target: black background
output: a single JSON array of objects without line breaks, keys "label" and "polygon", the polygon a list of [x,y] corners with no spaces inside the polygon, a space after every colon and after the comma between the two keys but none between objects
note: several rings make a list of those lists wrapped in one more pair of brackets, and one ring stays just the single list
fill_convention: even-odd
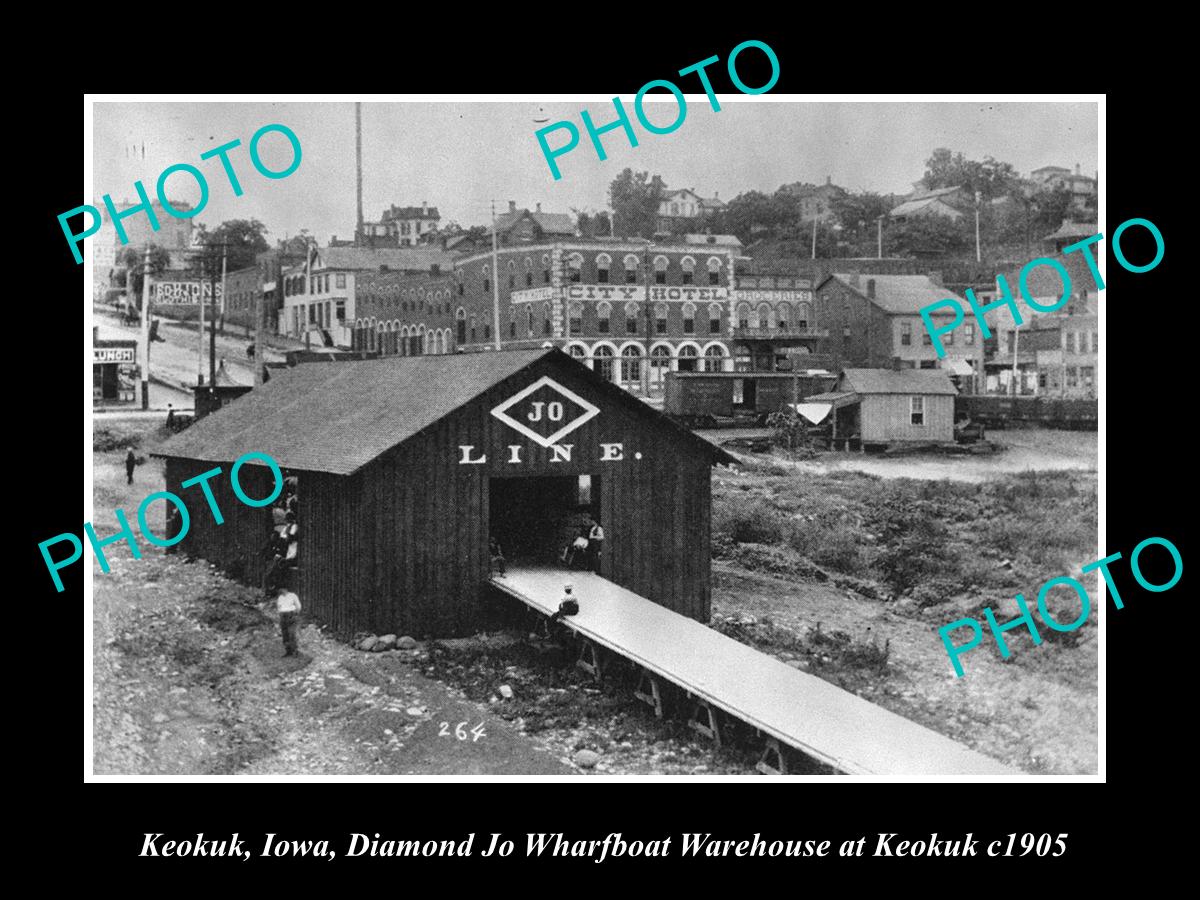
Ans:
[{"label": "black background", "polygon": [[[81,277],[55,216],[84,202],[78,175],[81,95],[65,85],[37,96],[27,121],[38,137],[22,178],[10,173],[22,224],[34,230],[9,244],[35,256],[25,271],[10,269],[9,319],[31,354],[27,365],[10,367],[10,410],[15,410],[10,492],[30,523],[16,546],[29,568],[32,591],[10,597],[12,707],[9,738],[22,760],[12,772],[37,771],[47,789],[39,801],[23,804],[13,850],[49,851],[47,874],[73,861],[106,883],[153,886],[239,885],[247,875],[300,886],[397,891],[420,884],[437,893],[503,888],[576,892],[614,876],[634,890],[649,882],[628,875],[687,876],[714,890],[713,872],[738,872],[742,890],[801,890],[822,885],[819,874],[918,876],[932,888],[967,891],[993,884],[1032,889],[1044,878],[1098,868],[1120,855],[1165,856],[1178,772],[1191,762],[1185,731],[1193,704],[1180,662],[1191,655],[1183,627],[1185,579],[1169,592],[1150,595],[1135,584],[1124,561],[1114,567],[1126,608],[1107,610],[1107,783],[935,784],[771,783],[765,778],[726,783],[615,784],[599,778],[529,783],[84,784],[80,774],[78,645],[67,634],[80,620],[82,565],[64,571],[65,593],[53,592],[36,542],[81,526],[80,400]],[[1187,164],[1162,154],[1170,122],[1125,80],[1123,91],[1108,94],[1105,235],[1131,216],[1151,219],[1166,237],[1167,256],[1151,273],[1130,274],[1108,257],[1106,345],[1107,551],[1125,554],[1146,536],[1168,537],[1187,557],[1183,529],[1190,413],[1188,296],[1181,280],[1191,235],[1168,207],[1169,198],[1188,190]],[[730,49],[745,38],[765,39],[778,54],[782,75],[771,93],[883,89],[915,91],[1105,90],[1107,78],[1071,66],[1071,79],[1026,72],[1025,83],[952,69],[918,72],[911,60],[882,78],[883,49],[821,65],[813,37],[740,24],[654,42],[654,52],[638,53],[638,27],[629,25],[630,52],[612,52],[612,36],[572,26],[563,35],[473,47],[459,36],[428,78],[349,78],[336,86],[246,71],[232,55],[214,63],[224,77],[179,77],[178,90],[501,91],[533,94],[587,91],[630,98],[641,85],[717,53],[723,62],[709,69],[717,93],[733,92],[722,65]],[[654,861],[525,860],[522,849],[527,832],[565,832],[572,839],[599,839],[611,831],[646,841],[698,831],[725,838],[844,840],[891,831],[916,840],[933,833],[1003,840],[1010,833],[1068,833],[1068,854],[1060,859],[681,859],[678,855]],[[256,850],[265,831],[286,839],[331,840],[337,861],[137,859],[144,832],[185,839],[201,831],[219,839],[237,830]],[[342,852],[352,831],[398,839],[461,839],[476,831],[476,853],[499,831],[519,845],[511,859],[345,859]],[[1121,241],[1130,260],[1148,260],[1154,249],[1145,232],[1133,228]],[[340,64],[368,73],[388,70],[365,49]],[[743,81],[762,85],[768,74],[754,72],[755,50],[738,58]],[[689,119],[677,133],[644,140],[684,140],[702,121]],[[478,883],[521,867],[532,880]],[[1155,582],[1167,578],[1152,562],[1160,548],[1150,551],[1143,570]],[[142,90],[115,77],[95,90]],[[691,76],[676,81],[688,93],[699,88]],[[420,73],[422,53],[414,53],[407,70]],[[635,153],[610,167],[638,166]],[[1008,878],[981,881],[979,868]]]}]

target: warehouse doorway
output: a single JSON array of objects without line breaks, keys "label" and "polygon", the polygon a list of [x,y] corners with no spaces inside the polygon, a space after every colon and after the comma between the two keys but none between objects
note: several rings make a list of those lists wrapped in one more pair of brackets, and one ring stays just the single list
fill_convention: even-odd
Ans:
[{"label": "warehouse doorway", "polygon": [[601,522],[600,476],[586,475],[547,477],[493,477],[489,479],[489,534],[497,540],[509,564],[546,565],[566,566],[566,551],[574,539],[586,531],[592,521]]}]

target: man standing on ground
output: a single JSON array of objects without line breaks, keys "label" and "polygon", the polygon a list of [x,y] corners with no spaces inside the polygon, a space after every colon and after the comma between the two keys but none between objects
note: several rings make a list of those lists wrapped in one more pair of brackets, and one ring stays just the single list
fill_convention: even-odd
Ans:
[{"label": "man standing on ground", "polygon": [[280,588],[277,597],[277,609],[280,619],[280,627],[286,656],[296,656],[298,651],[298,634],[301,605],[298,596],[285,588]]},{"label": "man standing on ground", "polygon": [[125,466],[127,474],[127,484],[132,484],[132,478],[137,462],[136,456],[133,449],[129,447],[125,460]]}]

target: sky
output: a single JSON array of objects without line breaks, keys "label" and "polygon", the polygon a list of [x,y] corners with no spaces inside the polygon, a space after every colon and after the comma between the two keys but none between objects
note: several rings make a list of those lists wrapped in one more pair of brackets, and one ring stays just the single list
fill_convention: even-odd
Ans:
[{"label": "sky", "polygon": [[[579,110],[587,108],[597,128],[616,119],[611,99],[592,96],[573,101],[524,99],[519,102],[463,102],[458,100],[362,103],[364,217],[372,222],[390,205],[436,205],[443,219],[467,226],[488,223],[492,200],[501,213],[509,204],[552,212],[605,209],[609,182],[626,167],[661,175],[668,186],[728,200],[750,189],[769,193],[789,182],[834,183],[855,192],[908,193],[934,148],[947,147],[975,160],[989,155],[1012,164],[1022,175],[1047,164],[1065,166],[1095,177],[1098,163],[1098,110],[1095,102],[799,102],[769,95],[753,97],[719,95],[720,112],[702,95],[687,95],[686,118],[670,135],[652,135],[637,122],[631,97],[622,97],[639,142],[633,148],[620,128],[601,135],[608,159],[599,161],[582,124]],[[96,102],[93,107],[93,200],[110,193],[114,201],[136,198],[134,182],[140,179],[152,197],[159,174],[170,165],[189,162],[204,172],[211,190],[207,206],[195,219],[212,227],[231,218],[257,218],[266,224],[271,240],[307,230],[321,240],[352,237],[356,220],[354,102]],[[253,169],[248,150],[251,137],[262,125],[281,123],[295,131],[302,148],[301,166],[285,179],[269,180]],[[538,129],[566,119],[581,131],[578,147],[557,159],[563,177],[555,181],[534,135]],[[245,193],[235,197],[218,159],[200,160],[201,153],[235,139],[243,143],[229,154]],[[287,139],[276,133],[265,136],[260,146],[265,165],[282,170],[291,159]],[[200,190],[188,173],[175,173],[167,182],[168,199],[198,203]],[[679,114],[674,100],[664,93],[665,101],[645,103],[649,121],[664,126]],[[567,140],[566,130],[547,136],[552,148]]]}]

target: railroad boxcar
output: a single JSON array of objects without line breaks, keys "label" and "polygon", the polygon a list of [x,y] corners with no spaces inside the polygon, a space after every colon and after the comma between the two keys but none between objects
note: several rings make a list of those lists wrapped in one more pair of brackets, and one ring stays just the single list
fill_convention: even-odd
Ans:
[{"label": "railroad boxcar", "polygon": [[683,373],[671,372],[667,376],[663,411],[669,416],[689,427],[715,427],[765,423],[767,416],[809,396],[829,390],[837,379],[831,374],[773,373],[761,372]]},{"label": "railroad boxcar", "polygon": [[955,401],[955,419],[959,420],[968,418],[987,427],[1002,428],[1010,426],[1036,426],[1076,430],[1095,430],[1098,426],[1098,402],[1094,399],[1072,399],[1020,396],[959,395]]}]

